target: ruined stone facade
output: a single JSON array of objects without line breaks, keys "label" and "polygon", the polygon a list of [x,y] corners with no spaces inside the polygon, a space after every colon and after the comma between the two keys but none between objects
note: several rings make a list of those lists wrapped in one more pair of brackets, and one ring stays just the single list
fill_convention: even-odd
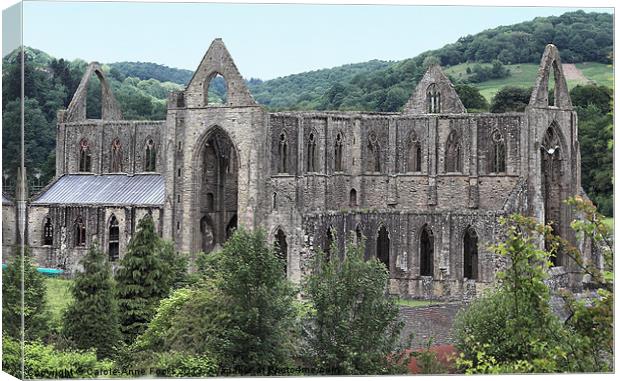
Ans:
[{"label": "ruined stone facade", "polygon": [[[392,292],[406,297],[456,299],[470,298],[491,284],[502,263],[488,248],[502,237],[497,218],[518,211],[535,217],[542,222],[553,222],[557,233],[574,241],[568,225],[574,216],[561,200],[581,192],[579,144],[577,138],[577,118],[571,104],[557,49],[552,44],[546,47],[529,105],[523,113],[468,114],[448,78],[437,65],[429,67],[401,113],[335,112],[269,112],[255,102],[221,39],[214,40],[185,90],[169,96],[166,122],[124,121],[99,65],[92,63],[67,111],[59,111],[57,141],[57,178],[29,203],[27,240],[41,265],[74,269],[80,256],[95,240],[118,262],[141,216],[153,214],[162,237],[174,241],[179,252],[216,251],[237,226],[265,229],[287,263],[287,276],[297,283],[307,270],[308,260],[319,247],[333,256],[332,243],[342,252],[347,239],[366,241],[366,257],[378,257],[389,269]],[[102,83],[102,120],[85,119],[86,82],[94,72]],[[102,178],[102,186],[90,185],[88,203],[73,202],[67,175],[74,181]],[[225,104],[210,104],[207,95],[210,82],[217,74],[225,78],[228,92]],[[120,178],[131,178],[131,185],[116,198],[105,198],[102,188],[119,186]],[[555,103],[548,103],[549,75],[555,75]],[[556,271],[565,272],[572,264],[560,255]],[[162,182],[149,187],[146,178],[157,174]],[[135,191],[136,199],[125,199]],[[57,188],[69,187],[67,193]]]}]

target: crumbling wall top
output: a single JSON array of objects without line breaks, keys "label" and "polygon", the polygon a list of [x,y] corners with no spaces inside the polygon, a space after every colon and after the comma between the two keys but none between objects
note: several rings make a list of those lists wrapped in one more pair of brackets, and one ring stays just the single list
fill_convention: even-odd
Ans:
[{"label": "crumbling wall top", "polygon": [[403,112],[407,114],[440,113],[465,113],[466,110],[456,92],[452,83],[443,72],[438,64],[434,64],[429,67],[418,84],[412,95],[405,106]]},{"label": "crumbling wall top", "polygon": [[[546,47],[542,56],[537,78],[531,96],[529,104],[530,107],[556,107],[562,109],[567,109],[572,110],[572,102],[569,93],[560,58],[559,51],[556,46],[549,43]],[[551,105],[549,101],[549,81],[552,68],[554,77],[554,99]]]}]

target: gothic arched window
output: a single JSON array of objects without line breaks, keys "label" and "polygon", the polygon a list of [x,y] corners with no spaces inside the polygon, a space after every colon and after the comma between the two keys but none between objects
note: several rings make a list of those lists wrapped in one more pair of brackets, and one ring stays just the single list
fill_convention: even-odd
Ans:
[{"label": "gothic arched window", "polygon": [[43,245],[49,246],[53,245],[53,226],[50,218],[49,217],[45,219],[45,220],[43,232]]},{"label": "gothic arched window", "polygon": [[410,136],[408,144],[407,161],[407,172],[421,172],[422,157],[421,152],[421,144],[419,141],[415,132],[412,132]]},{"label": "gothic arched window", "polygon": [[380,145],[379,145],[376,133],[373,131],[369,133],[368,142],[368,147],[367,168],[366,168],[368,172],[381,172],[381,160]]},{"label": "gothic arched window", "polygon": [[122,172],[122,165],[123,157],[122,146],[121,142],[119,138],[115,138],[112,142],[111,149],[110,168],[110,172]]},{"label": "gothic arched window", "polygon": [[279,145],[278,152],[278,173],[287,173],[288,149],[288,141],[286,133],[282,132],[280,135]]},{"label": "gothic arched window", "polygon": [[157,158],[155,145],[153,139],[148,139],[145,146],[144,169],[145,172],[152,172],[156,171],[156,158]]},{"label": "gothic arched window", "polygon": [[352,188],[350,191],[349,198],[349,203],[350,207],[356,207],[357,205],[357,193],[356,189]]},{"label": "gothic arched window", "polygon": [[336,137],[336,139],[334,147],[334,171],[337,172],[341,172],[343,169],[342,163],[343,147],[343,143],[342,134],[339,132]]},{"label": "gothic arched window", "polygon": [[80,141],[79,154],[79,172],[91,172],[91,155],[89,143],[87,139],[83,139]]},{"label": "gothic arched window", "polygon": [[307,149],[307,172],[317,172],[316,153],[316,138],[314,133],[310,133],[308,138]]},{"label": "gothic arched window", "polygon": [[469,227],[466,231],[464,236],[463,243],[463,251],[464,255],[463,262],[464,266],[463,273],[464,278],[471,279],[478,279],[478,238],[477,234],[473,228]]},{"label": "gothic arched window", "polygon": [[461,144],[459,140],[459,135],[453,130],[449,135],[446,142],[445,151],[445,173],[454,172],[462,172],[462,153]]},{"label": "gothic arched window", "polygon": [[108,231],[108,253],[110,261],[114,261],[118,260],[119,256],[119,245],[120,233],[118,221],[114,215],[110,219]]},{"label": "gothic arched window", "polygon": [[376,246],[377,244],[376,251],[376,256],[386,267],[389,272],[390,268],[390,242],[389,235],[385,226],[382,226],[378,232]]},{"label": "gothic arched window", "polygon": [[74,225],[74,246],[85,246],[86,244],[86,228],[84,223],[81,217],[78,217],[75,222]]},{"label": "gothic arched window", "polygon": [[491,136],[490,168],[490,173],[502,173],[506,172],[506,148],[503,136],[499,130],[494,130]]},{"label": "gothic arched window", "polygon": [[427,105],[428,113],[441,113],[441,96],[439,91],[437,85],[433,83],[427,89]]},{"label": "gothic arched window", "polygon": [[276,255],[279,259],[283,261],[284,270],[284,274],[288,273],[287,272],[288,250],[287,240],[286,242],[286,236],[282,229],[278,229],[278,230],[275,236],[275,251]]},{"label": "gothic arched window", "polygon": [[428,225],[425,225],[422,230],[420,237],[420,276],[433,276],[433,261],[434,249],[433,234]]}]

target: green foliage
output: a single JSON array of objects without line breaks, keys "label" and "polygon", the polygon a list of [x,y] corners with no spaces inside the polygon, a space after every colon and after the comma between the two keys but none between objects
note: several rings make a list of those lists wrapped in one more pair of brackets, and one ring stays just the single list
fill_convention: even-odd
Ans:
[{"label": "green foliage", "polygon": [[[403,353],[398,346],[403,323],[398,320],[399,309],[394,300],[387,294],[388,274],[384,265],[376,259],[364,261],[362,244],[348,243],[344,259],[340,260],[338,255],[333,255],[329,261],[322,252],[317,253],[312,267],[313,272],[306,278],[303,291],[310,303],[312,314],[306,322],[307,361],[321,373],[344,375],[345,374],[393,374],[405,372],[402,360]],[[337,246],[334,242],[332,253],[338,253]]]},{"label": "green foliage", "polygon": [[475,87],[465,84],[459,84],[455,86],[455,89],[464,106],[469,112],[476,111],[484,111],[489,109],[489,105],[485,98],[481,95],[479,90]]},{"label": "green foliage", "polygon": [[177,378],[184,377],[213,377],[218,375],[218,367],[216,362],[207,356],[201,355],[190,355],[185,353],[173,352],[168,352],[164,353],[148,353],[144,354],[143,359],[134,365],[139,369],[149,369],[152,374],[161,377]]},{"label": "green foliage", "polygon": [[251,233],[241,228],[237,230],[220,251],[201,257],[199,269],[205,277],[196,285],[179,289],[160,303],[155,316],[144,333],[137,340],[131,351],[137,356],[142,352],[181,352],[192,356],[205,355],[217,362],[220,372],[236,374],[258,374],[266,370],[272,375],[290,366],[296,343],[295,328],[296,309],[293,303],[295,291],[282,272],[282,261],[274,254],[272,246],[267,244],[264,232],[259,231]]},{"label": "green foliage", "polygon": [[[114,364],[110,361],[98,361],[94,352],[70,351],[57,351],[50,345],[35,341],[36,342],[26,342],[24,346],[24,379],[55,378],[91,378],[113,369]],[[18,341],[12,339],[6,335],[3,335],[3,353],[2,366],[4,371],[17,377],[21,376],[21,349]]]},{"label": "green foliage", "polygon": [[73,296],[71,290],[73,281],[71,279],[55,278],[45,278],[46,290],[46,303],[48,304],[51,316],[50,322],[51,330],[57,332],[61,331],[63,318],[66,308],[73,303]]},{"label": "green foliage", "polygon": [[77,349],[85,350],[94,348],[98,358],[111,358],[115,352],[121,338],[118,316],[118,307],[115,299],[113,282],[110,265],[104,254],[97,246],[92,246],[80,262],[84,270],[77,273],[72,287],[73,301],[64,314],[64,333],[72,342]]},{"label": "green foliage", "polygon": [[147,215],[139,221],[137,232],[130,241],[125,256],[121,259],[120,267],[116,274],[117,292],[121,330],[125,343],[129,344],[146,329],[148,323],[151,319],[160,300],[168,295],[170,288],[170,269],[166,267],[164,262],[160,257],[160,253],[164,244],[155,231],[154,224],[151,215]]},{"label": "green foliage", "polygon": [[490,106],[490,112],[494,113],[517,112],[523,112],[529,103],[532,88],[526,89],[518,87],[506,86],[499,90],[493,99]]},{"label": "green foliage", "polygon": [[424,349],[420,351],[412,352],[411,356],[415,358],[417,365],[419,369],[419,374],[441,374],[448,373],[448,369],[446,367],[438,358],[437,353],[431,350],[431,347],[433,342],[432,338],[428,340]]},{"label": "green foliage", "polygon": [[599,211],[607,216],[613,216],[613,186],[612,182],[613,170],[613,153],[608,146],[609,142],[613,140],[613,115],[611,111],[611,90],[605,87],[588,85],[589,86],[578,86],[571,90],[571,97],[579,118],[579,137],[581,152],[582,185],[584,189],[598,207]]},{"label": "green foliage", "polygon": [[[494,248],[496,253],[506,257],[510,266],[503,272],[499,273],[500,284],[498,289],[472,303],[468,309],[458,314],[454,327],[458,348],[461,353],[456,364],[466,373],[598,372],[611,370],[613,359],[613,282],[592,263],[584,259],[578,249],[561,237],[553,235],[551,227],[537,224],[534,219],[516,215],[501,221],[506,229],[506,240]],[[551,265],[549,257],[559,251],[570,258],[583,275],[587,275],[592,285],[599,288],[596,296],[578,300],[569,292],[562,294],[570,316],[564,323],[550,311],[550,291],[544,282],[547,267]],[[574,207],[583,219],[574,221],[572,227],[583,238],[590,237],[602,251],[606,269],[612,269],[612,252],[607,229],[601,216],[590,202],[578,197],[568,199],[568,204]],[[539,249],[539,243],[542,238],[551,246],[549,252]]]},{"label": "green foliage", "polygon": [[109,64],[111,71],[115,70],[117,76],[126,77],[136,77],[142,80],[148,80],[152,79],[161,82],[172,82],[184,86],[188,84],[193,74],[191,70],[172,68],[166,66],[148,62],[118,62],[116,63]]},{"label": "green foliage", "polygon": [[508,77],[510,74],[510,70],[504,67],[499,60],[493,60],[490,66],[478,64],[473,65],[472,74],[468,78],[469,81],[477,83],[487,81],[493,79],[499,79]]},{"label": "green foliage", "polygon": [[[25,340],[31,340],[43,338],[48,334],[48,324],[50,317],[45,298],[46,289],[44,278],[36,269],[32,262],[28,247],[23,246],[23,254],[20,246],[15,246],[12,253],[7,262],[7,268],[3,271],[2,282],[2,325],[3,333],[20,340],[22,336],[22,314],[24,323],[23,327]],[[22,292],[22,280],[23,282],[23,295]]]}]

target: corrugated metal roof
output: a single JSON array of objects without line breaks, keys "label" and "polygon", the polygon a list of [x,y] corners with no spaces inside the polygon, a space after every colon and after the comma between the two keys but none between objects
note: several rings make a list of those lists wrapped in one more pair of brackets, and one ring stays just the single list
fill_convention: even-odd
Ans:
[{"label": "corrugated metal roof", "polygon": [[156,174],[135,175],[131,176],[122,174],[104,175],[83,175],[65,175],[61,177],[37,198],[31,204],[88,204],[111,205],[144,205],[163,206],[165,195],[165,188],[163,176]]}]

